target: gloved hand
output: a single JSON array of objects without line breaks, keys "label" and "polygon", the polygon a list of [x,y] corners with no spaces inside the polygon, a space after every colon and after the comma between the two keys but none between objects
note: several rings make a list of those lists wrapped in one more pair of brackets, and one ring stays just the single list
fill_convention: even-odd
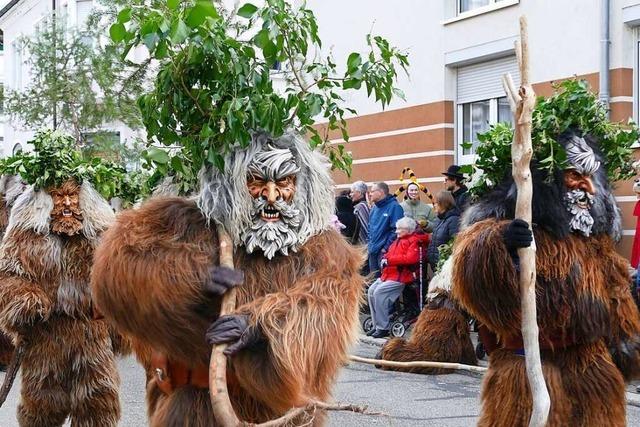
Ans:
[{"label": "gloved hand", "polygon": [[245,348],[250,347],[266,339],[262,332],[258,326],[249,324],[249,316],[237,314],[235,315],[228,315],[222,316],[212,323],[206,333],[206,339],[208,343],[212,345],[226,343],[233,343],[223,351],[226,356],[230,356]]},{"label": "gloved hand", "polygon": [[242,271],[220,266],[211,268],[209,278],[205,283],[205,290],[214,295],[218,296],[222,295],[230,289],[241,284],[244,280],[244,274]]},{"label": "gloved hand", "polygon": [[507,227],[504,232],[503,237],[504,242],[509,252],[514,253],[520,248],[529,247],[533,240],[533,235],[527,222],[520,219],[514,219]]}]

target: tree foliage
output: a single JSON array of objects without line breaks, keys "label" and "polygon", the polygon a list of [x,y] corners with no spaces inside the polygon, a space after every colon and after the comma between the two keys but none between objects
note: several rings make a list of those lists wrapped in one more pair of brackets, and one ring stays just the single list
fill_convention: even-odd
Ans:
[{"label": "tree foliage", "polygon": [[105,39],[101,37],[99,21],[93,21],[85,28],[72,28],[65,25],[63,20],[52,15],[39,23],[38,29],[33,36],[18,38],[18,46],[30,70],[29,84],[23,88],[7,88],[4,98],[4,110],[14,125],[26,129],[53,128],[71,133],[79,144],[86,142],[86,136],[90,135],[96,141],[105,133],[104,124],[119,121],[134,129],[142,127],[141,117],[137,105],[137,99],[141,93],[144,73],[135,73],[136,69],[131,64],[120,60],[121,54],[117,47],[104,43]]},{"label": "tree foliage", "polygon": [[[624,124],[612,122],[608,119],[606,110],[584,80],[570,79],[555,85],[553,94],[550,98],[539,97],[533,115],[532,141],[534,157],[540,169],[549,171],[566,166],[566,152],[557,141],[558,136],[569,129],[575,129],[595,137],[599,142],[602,153],[606,159],[608,177],[612,182],[631,178],[635,174],[632,165],[633,159],[631,146],[638,141],[640,134],[637,126],[633,123]],[[477,135],[480,143],[476,150],[477,157],[472,170],[469,166],[464,172],[477,174],[470,190],[477,195],[483,194],[502,181],[511,168],[511,145],[513,138],[513,130],[508,123],[500,123],[491,127],[487,132]]]},{"label": "tree foliage", "polygon": [[[328,130],[341,130],[344,139],[349,140],[344,116],[355,111],[343,106],[342,91],[364,89],[385,107],[392,98],[403,94],[393,86],[399,69],[407,69],[407,55],[392,46],[383,38],[370,35],[366,38],[369,50],[366,54],[351,53],[344,64],[344,72],[340,73],[336,62],[331,56],[319,57],[322,43],[318,35],[318,25],[313,12],[305,7],[295,8],[283,0],[266,0],[261,8],[248,2],[235,11],[228,11],[210,1],[151,0],[143,3],[139,1],[120,9],[109,31],[112,40],[124,48],[124,55],[136,46],[144,45],[160,65],[153,90],[140,98],[139,103],[149,140],[146,159],[163,173],[173,173],[185,192],[195,186],[197,173],[203,166],[214,165],[222,168],[224,154],[229,150],[248,145],[252,131],[264,129],[276,137],[291,129],[310,135],[311,146],[325,149],[334,166],[349,172],[352,160],[342,145],[328,145]],[[276,90],[272,77],[272,68],[277,64],[284,64],[289,84],[283,91]],[[322,133],[314,124],[316,116],[327,122],[327,132]]]}]

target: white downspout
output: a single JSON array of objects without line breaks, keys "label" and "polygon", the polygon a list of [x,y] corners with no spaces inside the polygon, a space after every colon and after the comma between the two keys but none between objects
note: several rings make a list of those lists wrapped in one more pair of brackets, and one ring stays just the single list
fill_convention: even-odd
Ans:
[{"label": "white downspout", "polygon": [[610,80],[609,76],[610,62],[610,26],[610,0],[601,0],[601,49],[600,62],[599,85],[600,90],[599,97],[600,102],[602,102],[607,111],[607,115],[609,115],[609,102],[610,98],[609,87]]}]

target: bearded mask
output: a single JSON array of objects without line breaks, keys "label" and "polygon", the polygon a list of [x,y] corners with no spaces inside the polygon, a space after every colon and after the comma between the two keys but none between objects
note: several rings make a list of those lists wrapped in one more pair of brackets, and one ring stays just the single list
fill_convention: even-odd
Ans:
[{"label": "bearded mask", "polygon": [[83,215],[80,206],[80,185],[74,180],[68,180],[61,186],[47,190],[53,200],[53,208],[50,215],[51,219],[51,229],[54,233],[72,236],[78,234],[82,230],[83,222]]},{"label": "bearded mask", "polygon": [[295,251],[298,241],[297,232],[300,226],[300,212],[294,204],[297,176],[299,169],[292,154],[289,149],[277,149],[268,144],[264,150],[258,153],[249,165],[247,180],[247,187],[253,200],[252,215],[253,225],[243,236],[247,252],[251,253],[257,248],[261,249],[266,257],[270,259],[279,251],[284,255],[288,255],[289,248]]},{"label": "bearded mask", "polygon": [[596,158],[594,151],[586,142],[583,138],[577,136],[573,136],[566,145],[567,157],[570,167],[564,171],[564,181],[567,191],[565,198],[565,205],[571,216],[570,223],[571,230],[577,231],[588,237],[595,222],[590,210],[594,207],[596,190],[592,177],[600,167],[600,163]]}]

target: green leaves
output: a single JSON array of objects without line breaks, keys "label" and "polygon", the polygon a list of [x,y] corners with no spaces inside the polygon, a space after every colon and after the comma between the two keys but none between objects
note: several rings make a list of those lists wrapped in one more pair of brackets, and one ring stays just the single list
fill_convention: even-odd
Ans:
[{"label": "green leaves", "polygon": [[116,23],[111,26],[109,31],[111,39],[115,42],[117,43],[123,41],[127,33],[126,29],[124,25],[120,23]]},{"label": "green leaves", "polygon": [[167,7],[172,10],[173,10],[177,9],[180,4],[180,1],[182,0],[167,0]]},{"label": "green leaves", "polygon": [[[631,146],[638,140],[640,134],[635,124],[623,124],[610,122],[607,118],[606,110],[584,80],[570,79],[554,86],[555,92],[550,98],[538,98],[533,114],[532,145],[539,169],[547,172],[547,176],[552,179],[552,171],[566,167],[566,152],[556,141],[560,134],[570,129],[577,130],[593,136],[599,141],[601,150],[607,160],[607,175],[612,182],[631,178],[635,174],[631,164],[633,159]],[[471,190],[475,195],[481,195],[501,181],[511,168],[511,144],[514,132],[509,124],[500,123],[491,127],[486,133],[477,135],[481,143],[477,148],[477,157],[474,168],[482,172],[482,177]]]},{"label": "green leaves", "polygon": [[247,3],[238,9],[237,15],[248,19],[250,18],[255,14],[258,9],[256,6],[250,3]]},{"label": "green leaves", "polygon": [[187,13],[186,22],[191,28],[195,28],[201,26],[205,22],[207,18],[219,19],[220,17],[212,2],[207,0],[199,0]]},{"label": "green leaves", "polygon": [[180,44],[184,42],[188,36],[190,31],[189,27],[180,19],[172,25],[171,29],[170,38],[173,44]]},{"label": "green leaves", "polygon": [[36,133],[34,139],[30,142],[35,149],[30,152],[21,152],[11,157],[0,160],[0,174],[20,175],[23,180],[39,189],[46,189],[59,186],[71,178],[80,183],[86,180],[90,181],[101,195],[107,199],[122,195],[121,191],[127,174],[124,168],[109,161],[94,157],[86,159],[77,147],[73,137],[57,131],[45,130]]},{"label": "green leaves", "polygon": [[155,147],[149,147],[146,153],[146,158],[156,163],[161,164],[165,164],[169,163],[169,155],[164,151]]},{"label": "green leaves", "polygon": [[[349,171],[352,163],[351,155],[342,145],[328,145],[329,131],[337,130],[348,141],[345,114],[357,114],[346,107],[339,91],[365,89],[385,106],[402,92],[394,86],[398,68],[405,68],[408,63],[405,55],[382,38],[371,36],[367,38],[368,53],[353,52],[347,59],[344,74],[338,72],[337,62],[330,57],[315,60],[321,46],[316,19],[312,11],[304,7],[294,7],[284,0],[265,0],[262,8],[247,2],[238,9],[237,16],[244,19],[227,19],[227,13],[218,13],[219,2],[186,0],[178,4],[167,0],[166,7],[134,9],[128,27],[131,39],[120,42],[130,47],[145,44],[154,58],[161,60],[153,89],[140,98],[138,102],[147,132],[149,147],[145,156],[146,167],[157,170],[161,174],[171,174],[184,189],[196,188],[198,171],[203,167],[223,167],[225,153],[249,145],[252,131],[263,130],[277,137],[290,130],[309,135],[310,145],[326,152],[334,167]],[[274,75],[288,84],[284,92],[274,90]],[[316,120],[326,122],[327,131],[321,134],[315,127]],[[277,62],[282,66],[276,75],[272,69]]]}]

